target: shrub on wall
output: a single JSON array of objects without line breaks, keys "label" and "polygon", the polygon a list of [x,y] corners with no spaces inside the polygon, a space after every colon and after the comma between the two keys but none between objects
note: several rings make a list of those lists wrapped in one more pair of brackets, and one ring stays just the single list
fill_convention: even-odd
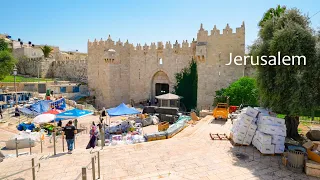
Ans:
[{"label": "shrub on wall", "polygon": [[183,103],[188,111],[195,108],[197,104],[197,90],[198,80],[197,65],[196,60],[192,59],[189,64],[189,66],[181,70],[181,72],[180,72],[175,75],[176,80],[176,84],[174,87],[174,93],[178,95],[184,97],[181,99],[181,103]]}]

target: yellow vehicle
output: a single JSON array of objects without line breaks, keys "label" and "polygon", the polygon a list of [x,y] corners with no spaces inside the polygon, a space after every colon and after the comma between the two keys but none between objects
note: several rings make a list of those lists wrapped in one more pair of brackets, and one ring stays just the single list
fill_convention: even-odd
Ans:
[{"label": "yellow vehicle", "polygon": [[214,110],[213,111],[213,115],[215,119],[223,119],[227,120],[228,118],[229,111],[228,104],[226,103],[218,103]]}]

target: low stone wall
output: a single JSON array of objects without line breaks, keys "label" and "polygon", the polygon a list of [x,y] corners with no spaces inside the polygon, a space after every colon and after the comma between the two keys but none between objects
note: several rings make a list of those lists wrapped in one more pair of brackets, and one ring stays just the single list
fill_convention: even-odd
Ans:
[{"label": "low stone wall", "polygon": [[67,60],[65,61],[54,61],[51,66],[52,76],[56,78],[67,78],[67,79],[79,82],[87,82],[87,61],[85,60]]}]

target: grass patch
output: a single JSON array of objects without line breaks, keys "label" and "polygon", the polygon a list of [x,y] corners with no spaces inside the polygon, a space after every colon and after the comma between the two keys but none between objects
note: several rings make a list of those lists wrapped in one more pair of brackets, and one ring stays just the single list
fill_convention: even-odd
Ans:
[{"label": "grass patch", "polygon": [[302,133],[302,129],[300,128],[298,128],[298,132],[299,134]]},{"label": "grass patch", "polygon": [[[40,82],[47,81],[55,81],[52,79],[44,78],[40,78],[40,80],[37,79],[39,78],[34,77],[30,77],[16,76],[16,82],[35,82],[42,81]],[[2,82],[14,82],[14,76],[7,76],[2,80],[0,81]]]},{"label": "grass patch", "polygon": [[[305,120],[312,121],[312,118],[308,116],[299,116],[299,120]],[[285,117],[285,115],[283,114],[277,114],[277,118],[280,118],[284,119]],[[320,117],[314,117],[314,121],[320,121]]]}]

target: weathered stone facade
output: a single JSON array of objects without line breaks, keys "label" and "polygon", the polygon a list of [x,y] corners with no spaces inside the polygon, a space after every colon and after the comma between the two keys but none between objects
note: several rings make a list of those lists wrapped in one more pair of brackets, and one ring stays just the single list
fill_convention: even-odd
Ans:
[{"label": "weathered stone facade", "polygon": [[137,102],[155,98],[155,83],[167,83],[171,92],[175,83],[175,74],[188,65],[192,58],[197,59],[198,69],[198,95],[197,99],[198,109],[202,106],[211,106],[216,90],[227,86],[232,82],[243,76],[245,70],[244,66],[238,66],[234,65],[226,66],[229,61],[229,54],[244,56],[245,50],[245,28],[244,23],[238,28],[234,34],[228,24],[221,34],[215,26],[210,35],[203,29],[202,24],[197,35],[197,41],[188,42],[184,41],[180,45],[177,41],[172,45],[169,41],[164,44],[160,42],[142,46],[138,43],[136,47],[128,42],[123,43],[119,40],[116,44],[110,37],[105,41],[101,40],[88,41],[88,84],[91,91],[95,93],[97,101],[96,103],[101,107],[110,107],[115,106],[122,102],[129,103],[131,99]]},{"label": "weathered stone facade", "polygon": [[42,50],[38,47],[20,47],[13,50],[13,55],[19,60],[17,65],[19,74],[28,75],[35,77],[39,77],[44,78],[44,77],[51,78],[62,78],[66,80],[72,80],[86,82],[87,80],[87,55],[84,53],[65,52],[61,52],[58,47],[54,47],[54,50],[49,58],[44,58]]}]

